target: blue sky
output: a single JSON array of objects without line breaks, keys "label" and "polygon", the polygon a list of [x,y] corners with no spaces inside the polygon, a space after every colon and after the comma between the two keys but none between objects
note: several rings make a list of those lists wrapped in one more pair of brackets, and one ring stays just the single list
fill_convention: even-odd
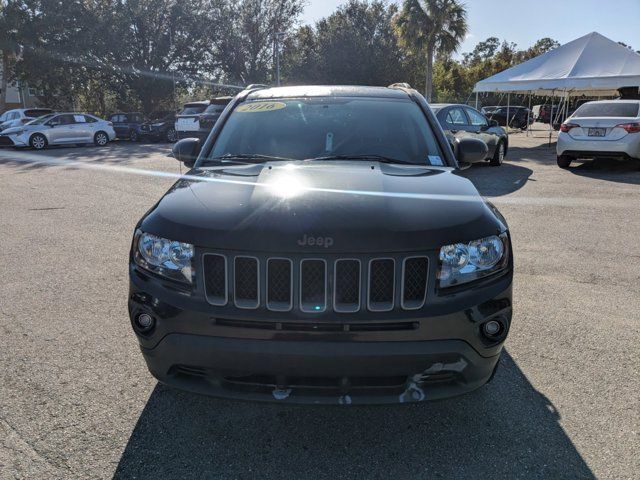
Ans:
[{"label": "blue sky", "polygon": [[[554,38],[563,44],[588,33],[596,31],[615,41],[622,41],[640,51],[640,0],[465,0],[468,13],[469,35],[458,52],[471,51],[478,42],[492,36],[517,43],[520,48],[528,48],[538,39],[547,36]],[[345,4],[347,0],[309,0],[303,18],[303,23],[311,23],[333,12],[338,5]]]}]

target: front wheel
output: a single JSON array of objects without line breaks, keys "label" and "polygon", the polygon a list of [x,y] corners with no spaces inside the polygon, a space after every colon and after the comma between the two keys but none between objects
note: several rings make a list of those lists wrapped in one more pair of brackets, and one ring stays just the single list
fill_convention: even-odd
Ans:
[{"label": "front wheel", "polygon": [[94,144],[99,147],[103,147],[104,146],[109,142],[109,138],[105,132],[100,131],[95,134],[94,139]]},{"label": "front wheel", "polygon": [[502,165],[503,162],[505,157],[505,143],[502,141],[500,141],[492,158],[490,161],[490,165],[493,166],[498,166]]},{"label": "front wheel", "polygon": [[167,130],[166,137],[169,143],[175,143],[177,140],[177,133],[175,129],[176,128],[170,128]]},{"label": "front wheel", "polygon": [[36,150],[41,150],[45,148],[46,148],[47,144],[48,143],[46,138],[43,134],[37,133],[33,135],[32,135],[29,142],[31,147]]},{"label": "front wheel", "polygon": [[572,157],[565,155],[558,155],[557,158],[557,164],[560,168],[564,169],[568,169],[570,166],[573,159]]}]

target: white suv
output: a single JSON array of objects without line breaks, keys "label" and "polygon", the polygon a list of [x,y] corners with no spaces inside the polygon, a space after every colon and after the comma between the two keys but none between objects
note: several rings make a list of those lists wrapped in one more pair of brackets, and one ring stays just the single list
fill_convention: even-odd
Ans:
[{"label": "white suv", "polygon": [[8,128],[22,126],[28,122],[44,115],[53,114],[53,110],[46,108],[32,108],[30,109],[17,109],[9,110],[0,116],[0,131],[4,130]]},{"label": "white suv", "polygon": [[573,160],[580,158],[614,157],[628,159],[640,159],[640,100],[608,100],[588,102],[579,107],[572,116],[561,125],[557,145],[557,165],[562,168],[568,168]]}]

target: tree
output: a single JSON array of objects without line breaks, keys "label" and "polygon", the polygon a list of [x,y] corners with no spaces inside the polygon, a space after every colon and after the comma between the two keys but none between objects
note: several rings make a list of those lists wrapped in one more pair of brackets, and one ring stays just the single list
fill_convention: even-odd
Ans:
[{"label": "tree", "polygon": [[253,83],[263,83],[273,76],[274,35],[279,32],[289,34],[293,33],[293,28],[302,12],[305,4],[304,0],[227,0],[215,2],[207,17],[223,19],[225,23],[218,33],[211,31],[209,57],[211,61],[210,68],[214,71],[223,73],[222,77],[231,82],[244,84]]},{"label": "tree", "polygon": [[396,27],[401,44],[405,48],[418,52],[425,58],[425,95],[430,102],[433,86],[433,62],[436,54],[443,56],[449,55],[457,50],[464,38],[467,32],[466,11],[463,5],[456,0],[405,0],[400,13],[396,20]]},{"label": "tree", "polygon": [[385,85],[403,80],[402,73],[403,69],[402,56],[393,28],[392,21],[398,10],[395,5],[387,5],[380,1],[369,2],[357,0],[351,0],[328,17],[319,21],[313,29],[302,27],[285,52],[288,79],[293,79],[297,82],[313,83]]}]

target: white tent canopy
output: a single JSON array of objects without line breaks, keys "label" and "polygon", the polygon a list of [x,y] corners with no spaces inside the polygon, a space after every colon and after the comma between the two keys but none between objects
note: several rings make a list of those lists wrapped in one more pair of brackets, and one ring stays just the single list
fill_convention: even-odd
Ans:
[{"label": "white tent canopy", "polygon": [[626,86],[640,86],[640,55],[596,32],[592,32],[557,48],[476,83],[473,92],[500,92],[523,93],[533,92],[539,95],[566,93],[600,95],[614,94],[618,88]]}]

